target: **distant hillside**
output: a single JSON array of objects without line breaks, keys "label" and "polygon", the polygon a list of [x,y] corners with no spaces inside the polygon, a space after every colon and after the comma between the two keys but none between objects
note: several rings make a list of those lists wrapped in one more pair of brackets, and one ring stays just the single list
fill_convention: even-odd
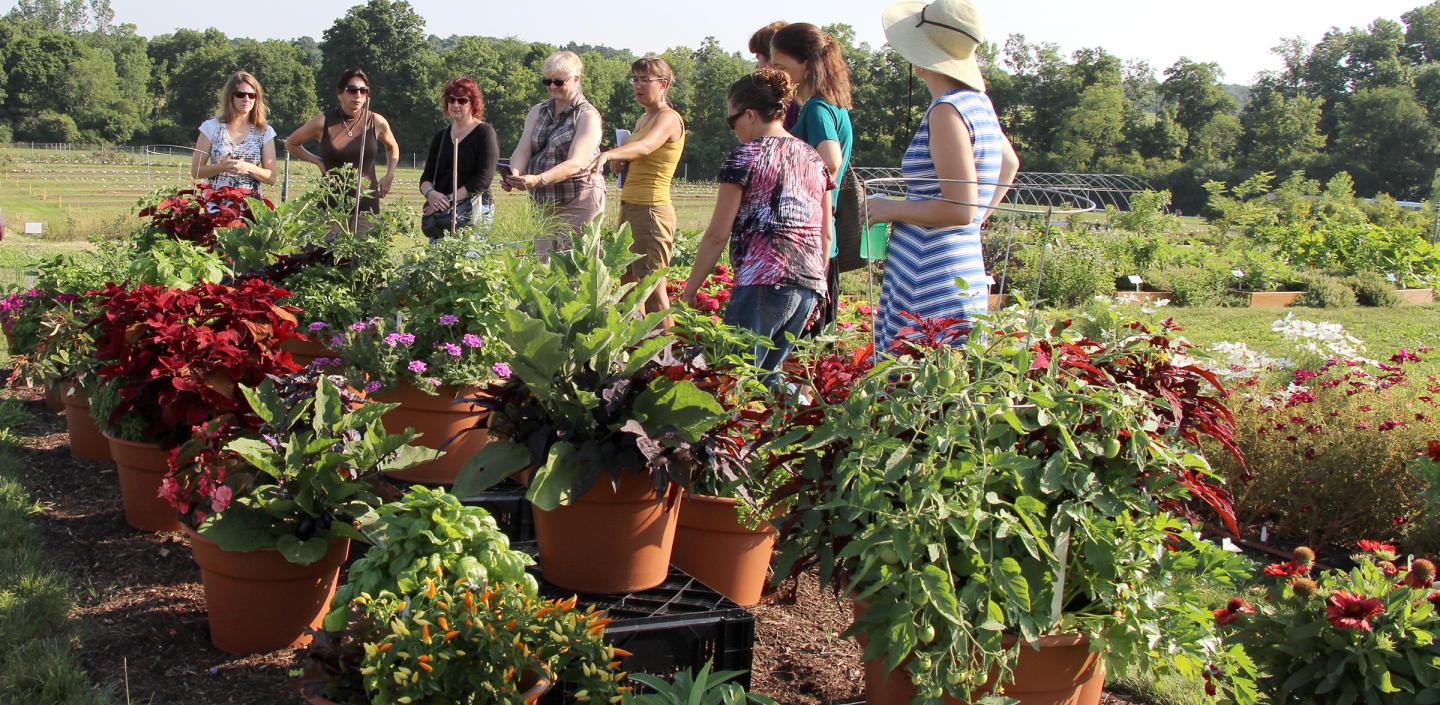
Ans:
[{"label": "distant hillside", "polygon": [[1235,99],[1240,109],[1244,109],[1247,104],[1251,90],[1250,86],[1239,85],[1235,84],[1222,84],[1222,87],[1231,97]]}]

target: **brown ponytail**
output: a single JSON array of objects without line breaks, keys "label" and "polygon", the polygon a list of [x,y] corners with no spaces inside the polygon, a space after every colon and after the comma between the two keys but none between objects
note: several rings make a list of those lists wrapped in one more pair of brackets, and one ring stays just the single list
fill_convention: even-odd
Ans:
[{"label": "brown ponytail", "polygon": [[760,69],[738,80],[730,86],[727,97],[729,101],[738,111],[755,110],[760,117],[767,122],[775,122],[784,119],[787,106],[794,96],[795,87],[786,73],[778,69],[768,67]]},{"label": "brown ponytail", "polygon": [[847,110],[853,107],[850,75],[838,43],[816,25],[808,23],[794,23],[777,30],[772,40],[772,50],[783,53],[804,65],[806,73],[804,82],[811,93],[836,106]]}]

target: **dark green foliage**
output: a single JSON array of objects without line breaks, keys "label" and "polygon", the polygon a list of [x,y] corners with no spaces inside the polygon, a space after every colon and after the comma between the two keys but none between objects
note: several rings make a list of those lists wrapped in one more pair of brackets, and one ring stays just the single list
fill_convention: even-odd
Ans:
[{"label": "dark green foliage", "polygon": [[1336,308],[1354,306],[1357,302],[1356,293],[1341,279],[1326,274],[1312,273],[1301,278],[1306,292],[1297,300],[1296,305],[1320,308]]},{"label": "dark green foliage", "polygon": [[1344,281],[1354,292],[1359,304],[1363,306],[1382,307],[1394,307],[1399,305],[1400,301],[1394,290],[1394,286],[1381,275],[1373,273],[1351,275]]}]

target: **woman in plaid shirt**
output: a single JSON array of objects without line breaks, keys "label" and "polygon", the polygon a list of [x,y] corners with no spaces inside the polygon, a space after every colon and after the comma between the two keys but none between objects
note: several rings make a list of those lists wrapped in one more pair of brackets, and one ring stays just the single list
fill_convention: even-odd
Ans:
[{"label": "woman in plaid shirt", "polygon": [[605,210],[605,187],[603,175],[588,169],[599,152],[603,123],[598,110],[585,99],[580,84],[583,68],[582,60],[572,51],[560,51],[547,58],[542,68],[549,99],[533,107],[527,116],[523,132],[510,160],[513,173],[502,180],[502,188],[528,190],[535,203],[559,218],[565,226],[556,236],[536,239],[536,253],[542,257],[552,250],[571,248],[571,237],[589,224]]}]

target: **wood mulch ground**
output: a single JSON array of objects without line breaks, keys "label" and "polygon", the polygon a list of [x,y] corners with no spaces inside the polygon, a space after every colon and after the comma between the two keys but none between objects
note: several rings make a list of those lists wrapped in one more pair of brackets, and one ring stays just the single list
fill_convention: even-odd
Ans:
[{"label": "wood mulch ground", "polygon": [[[114,467],[71,458],[63,414],[48,411],[37,392],[11,389],[0,397],[23,399],[35,420],[13,430],[25,443],[23,481],[43,510],[34,517],[55,567],[65,572],[74,587],[75,617],[83,626],[83,660],[96,682],[112,685],[130,705],[248,705],[295,704],[303,701],[288,685],[294,651],[242,657],[224,654],[210,645],[200,576],[183,533],[142,533],[125,525]],[[858,644],[840,637],[851,617],[848,605],[820,587],[813,573],[770,594],[753,610],[757,620],[752,689],[788,705],[836,705],[863,700],[863,681]],[[1126,705],[1134,701],[1106,695],[1105,704]]]}]

